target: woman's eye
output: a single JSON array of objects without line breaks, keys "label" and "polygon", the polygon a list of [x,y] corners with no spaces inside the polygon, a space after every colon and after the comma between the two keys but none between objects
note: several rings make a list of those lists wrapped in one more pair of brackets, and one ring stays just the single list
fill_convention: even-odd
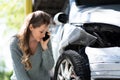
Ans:
[{"label": "woman's eye", "polygon": [[43,31],[40,31],[40,33],[43,33]]}]

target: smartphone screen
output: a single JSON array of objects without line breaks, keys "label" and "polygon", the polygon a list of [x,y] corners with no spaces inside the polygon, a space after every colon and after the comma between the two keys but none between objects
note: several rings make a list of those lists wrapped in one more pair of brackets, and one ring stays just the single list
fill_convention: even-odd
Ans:
[{"label": "smartphone screen", "polygon": [[45,38],[44,36],[43,41],[46,41],[50,36],[49,37],[48,32],[45,33]]}]

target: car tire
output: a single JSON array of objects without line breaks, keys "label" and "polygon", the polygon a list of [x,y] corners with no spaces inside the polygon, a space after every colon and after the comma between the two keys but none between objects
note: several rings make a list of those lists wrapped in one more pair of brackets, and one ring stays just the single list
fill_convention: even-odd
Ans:
[{"label": "car tire", "polygon": [[86,76],[86,69],[87,71],[86,63],[85,59],[75,51],[71,50],[66,50],[68,51],[63,52],[63,55],[62,53],[60,57],[59,57],[55,67],[54,78],[54,80],[90,80],[90,77]]}]

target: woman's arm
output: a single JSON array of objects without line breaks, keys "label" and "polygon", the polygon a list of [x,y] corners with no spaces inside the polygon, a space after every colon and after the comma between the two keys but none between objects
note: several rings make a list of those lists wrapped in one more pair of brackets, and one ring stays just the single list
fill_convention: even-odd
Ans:
[{"label": "woman's arm", "polygon": [[54,60],[52,50],[51,42],[49,40],[48,45],[48,49],[44,51],[43,50],[42,57],[42,66],[47,70],[51,70],[54,65]]},{"label": "woman's arm", "polygon": [[21,52],[18,46],[18,39],[15,37],[14,36],[11,42],[10,47],[11,55],[13,63],[13,66],[17,80],[30,80],[23,65],[21,62],[22,53]]}]

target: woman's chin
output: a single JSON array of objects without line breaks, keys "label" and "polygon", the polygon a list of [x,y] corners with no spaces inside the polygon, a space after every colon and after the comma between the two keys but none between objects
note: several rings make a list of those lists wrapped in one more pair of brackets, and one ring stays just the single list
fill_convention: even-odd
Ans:
[{"label": "woman's chin", "polygon": [[40,40],[36,40],[39,42],[43,39],[38,39]]}]

